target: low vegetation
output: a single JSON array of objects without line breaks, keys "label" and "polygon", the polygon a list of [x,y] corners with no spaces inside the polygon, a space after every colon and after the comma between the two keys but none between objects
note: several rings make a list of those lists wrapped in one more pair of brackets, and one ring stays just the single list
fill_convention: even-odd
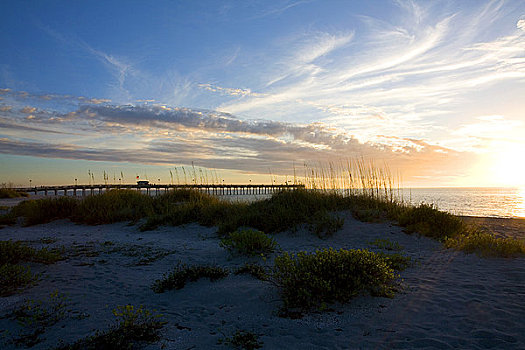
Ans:
[{"label": "low vegetation", "polygon": [[411,258],[402,254],[397,252],[395,253],[390,253],[378,252],[380,253],[376,253],[385,260],[389,267],[396,271],[402,271],[411,266],[413,262]]},{"label": "low vegetation", "polygon": [[208,278],[211,282],[228,276],[229,271],[221,267],[208,265],[195,265],[189,266],[185,264],[179,263],[172,271],[164,275],[163,278],[156,280],[151,287],[155,293],[162,293],[169,290],[177,289],[181,289],[185,286],[187,282],[193,282],[203,278]]},{"label": "low vegetation", "polygon": [[383,239],[379,238],[370,242],[370,245],[377,247],[376,248],[385,250],[390,251],[399,251],[403,250],[403,246],[402,246],[397,242],[393,242],[387,239]]},{"label": "low vegetation", "polygon": [[452,237],[462,233],[466,230],[466,227],[460,218],[449,213],[440,211],[432,205],[425,204],[421,204],[417,206],[405,206],[398,210],[393,211],[394,217],[398,222],[400,226],[406,227],[409,233],[416,232],[428,237],[443,241],[447,237]]},{"label": "low vegetation", "polygon": [[61,345],[54,350],[101,350],[124,349],[135,349],[138,345],[150,343],[160,340],[160,331],[166,323],[162,318],[162,315],[158,314],[154,311],[149,311],[141,306],[137,308],[132,305],[120,306],[113,310],[113,313],[116,318],[115,324],[111,326],[109,330],[103,332],[98,330],[94,335],[82,339],[70,345]]},{"label": "low vegetation", "polygon": [[11,342],[18,346],[31,347],[39,343],[43,340],[42,336],[45,332],[47,328],[66,318],[70,312],[67,306],[67,299],[65,295],[54,290],[46,299],[35,300],[31,299],[27,300],[19,307],[12,312],[8,317],[15,319],[21,327],[20,332],[12,337]]},{"label": "low vegetation", "polygon": [[252,264],[246,263],[246,264],[242,266],[235,271],[235,275],[246,274],[248,274],[257,279],[264,281],[268,280],[269,276],[268,272],[265,267],[262,266],[257,264]]},{"label": "low vegetation", "polygon": [[394,271],[389,262],[381,255],[365,250],[336,250],[331,249],[318,250],[312,253],[300,252],[296,254],[284,253],[276,258],[271,280],[279,287],[284,310],[297,309],[301,311],[323,308],[328,304],[336,302],[345,303],[355,296],[367,291],[374,295],[391,296],[393,292],[393,284],[395,277]]},{"label": "low vegetation", "polygon": [[259,340],[259,335],[249,331],[243,330],[237,330],[234,334],[228,337],[220,338],[218,341],[219,344],[227,345],[236,349],[251,350],[262,348],[264,343]]},{"label": "low vegetation", "polygon": [[475,253],[483,257],[504,257],[509,258],[525,255],[525,242],[519,240],[507,238],[500,238],[496,237],[491,234],[482,232],[474,232],[470,234],[463,234],[455,237],[447,238],[444,242],[445,247],[463,251],[467,253]]},{"label": "low vegetation", "polygon": [[14,294],[18,291],[28,287],[34,284],[38,280],[37,276],[32,273],[30,267],[21,265],[13,264],[0,264],[0,297],[8,296]]},{"label": "low vegetation", "polygon": [[277,245],[276,241],[271,237],[260,231],[249,229],[243,229],[245,230],[240,230],[230,233],[227,238],[223,238],[220,243],[221,247],[225,248],[231,252],[249,256],[261,255],[263,256],[271,253],[276,249]]},{"label": "low vegetation", "polygon": [[29,197],[29,194],[25,192],[20,192],[10,188],[6,187],[1,187],[0,190],[0,199],[10,198]]},{"label": "low vegetation", "polygon": [[[454,238],[470,236],[472,230],[456,216],[439,210],[431,204],[410,205],[403,202],[395,192],[393,180],[387,168],[378,168],[362,159],[346,162],[329,163],[327,167],[310,168],[305,165],[305,175],[301,180],[306,189],[301,189],[274,193],[270,198],[249,203],[230,202],[193,189],[178,189],[154,197],[131,190],[114,190],[81,199],[63,197],[22,202],[0,218],[0,225],[14,224],[19,217],[24,217],[26,226],[48,222],[55,219],[68,218],[78,223],[101,224],[123,221],[136,222],[140,219],[146,219],[139,228],[144,231],[153,229],[161,225],[179,225],[194,222],[207,226],[217,226],[219,235],[227,237],[231,233],[243,228],[250,228],[270,234],[296,229],[300,225],[306,224],[311,232],[322,238],[330,237],[343,226],[344,220],[332,213],[343,210],[350,211],[357,219],[368,222],[391,220],[397,222],[408,233],[417,233],[443,242]],[[469,249],[474,244],[481,244],[487,240],[475,235],[469,239],[469,244],[448,244],[455,249]]]},{"label": "low vegetation", "polygon": [[45,264],[52,264],[64,258],[62,257],[63,249],[50,249],[46,248],[38,249],[33,248],[20,241],[15,241],[10,240],[6,241],[0,241],[0,264],[16,264],[22,262],[33,262]]},{"label": "low vegetation", "polygon": [[57,197],[55,198],[46,198],[35,200],[30,200],[24,201],[13,207],[7,215],[9,217],[24,217],[24,225],[28,226],[50,222],[54,220],[70,218],[74,214],[76,209],[78,206],[78,200],[71,197]]},{"label": "low vegetation", "polygon": [[309,230],[320,238],[325,238],[330,237],[336,232],[342,228],[344,224],[344,219],[337,216],[332,216],[326,211],[317,211],[314,215],[309,221]]},{"label": "low vegetation", "polygon": [[0,296],[7,296],[32,285],[36,282],[37,276],[31,273],[30,267],[22,264],[30,262],[46,264],[51,264],[63,259],[63,250],[59,249],[34,249],[19,241],[9,241],[0,241]]}]

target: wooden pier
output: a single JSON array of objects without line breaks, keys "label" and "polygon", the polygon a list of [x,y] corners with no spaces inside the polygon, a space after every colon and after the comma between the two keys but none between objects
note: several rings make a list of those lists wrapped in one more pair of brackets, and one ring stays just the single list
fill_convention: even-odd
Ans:
[{"label": "wooden pier", "polygon": [[128,189],[146,192],[148,194],[153,194],[158,195],[167,192],[172,189],[196,189],[214,195],[258,195],[271,194],[278,191],[287,190],[304,189],[305,185],[291,184],[280,185],[232,184],[183,184],[145,184],[97,184],[95,185],[69,185],[53,186],[25,187],[15,188],[16,191],[36,194],[53,195],[75,196],[79,195],[83,196],[103,193],[115,189]]}]

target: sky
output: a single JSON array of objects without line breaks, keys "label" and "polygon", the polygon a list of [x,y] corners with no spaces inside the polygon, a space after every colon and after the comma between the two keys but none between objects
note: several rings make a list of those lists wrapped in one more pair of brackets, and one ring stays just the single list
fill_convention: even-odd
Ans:
[{"label": "sky", "polygon": [[155,182],[169,183],[174,174],[194,166],[230,183],[282,181],[305,167],[321,167],[354,159],[365,159],[390,170],[404,187],[432,187],[525,186],[525,0],[492,1],[472,0],[420,1],[388,0],[356,1],[331,0],[221,1],[5,1],[0,2],[0,182],[19,186],[103,182],[104,173],[112,181],[134,182],[137,176]]}]

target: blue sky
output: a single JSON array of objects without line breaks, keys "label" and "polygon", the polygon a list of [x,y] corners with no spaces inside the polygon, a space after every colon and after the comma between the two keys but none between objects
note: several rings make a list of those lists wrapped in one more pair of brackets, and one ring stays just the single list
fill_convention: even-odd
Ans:
[{"label": "blue sky", "polygon": [[521,1],[320,1],[140,1],[77,2],[63,1],[3,1],[0,6],[0,182],[26,183],[29,178],[40,184],[70,182],[75,178],[87,183],[89,172],[126,173],[130,182],[136,175],[167,179],[170,169],[193,164],[218,171],[230,181],[247,182],[247,178],[268,183],[268,174],[289,175],[296,164],[313,164],[362,156],[387,165],[410,186],[478,186],[523,185],[525,139],[525,2]]}]

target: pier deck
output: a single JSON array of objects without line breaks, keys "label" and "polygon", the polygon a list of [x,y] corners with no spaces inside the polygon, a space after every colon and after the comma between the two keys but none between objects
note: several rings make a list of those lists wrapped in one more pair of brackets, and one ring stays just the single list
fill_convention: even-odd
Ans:
[{"label": "pier deck", "polygon": [[291,184],[282,185],[244,184],[149,184],[95,184],[93,185],[67,185],[53,186],[23,187],[15,188],[16,191],[38,194],[71,195],[75,196],[82,195],[82,196],[102,193],[115,189],[130,189],[140,191],[146,191],[148,194],[152,192],[159,194],[167,192],[172,189],[196,189],[210,194],[219,195],[245,195],[256,194],[254,195],[269,194],[283,190],[305,189],[305,185]]}]

